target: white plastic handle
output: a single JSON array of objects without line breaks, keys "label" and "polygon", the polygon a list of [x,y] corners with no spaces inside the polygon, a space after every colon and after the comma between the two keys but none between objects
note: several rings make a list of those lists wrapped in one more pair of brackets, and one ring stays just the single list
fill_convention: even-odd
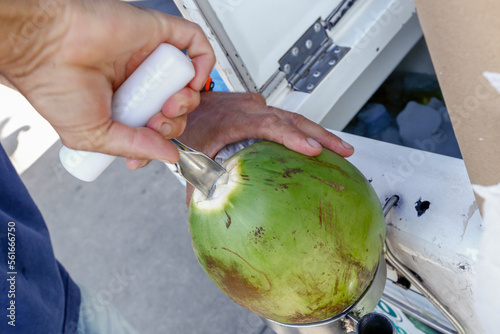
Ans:
[{"label": "white plastic handle", "polygon": [[[163,105],[170,97],[183,88],[191,81],[195,74],[194,68],[191,62],[180,50],[169,44],[160,44],[150,55],[129,77],[114,93],[112,101],[112,119],[132,127],[143,127],[153,115],[160,111]],[[117,157],[99,153],[73,150],[63,146],[59,154],[61,163],[67,171],[80,180],[90,182],[95,180],[113,161]]]}]

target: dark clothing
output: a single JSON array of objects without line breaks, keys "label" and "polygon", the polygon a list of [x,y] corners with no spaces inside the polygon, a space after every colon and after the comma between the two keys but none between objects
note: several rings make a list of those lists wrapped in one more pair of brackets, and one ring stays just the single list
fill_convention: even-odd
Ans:
[{"label": "dark clothing", "polygon": [[4,151],[0,145],[0,333],[45,334],[76,333],[80,306],[80,290],[63,267],[55,258],[50,239],[48,230],[43,218]]}]

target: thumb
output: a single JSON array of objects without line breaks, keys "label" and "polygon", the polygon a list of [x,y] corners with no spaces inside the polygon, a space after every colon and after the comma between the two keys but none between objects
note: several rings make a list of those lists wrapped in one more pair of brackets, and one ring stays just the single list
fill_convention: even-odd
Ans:
[{"label": "thumb", "polygon": [[150,160],[158,160],[169,163],[174,163],[178,161],[179,157],[179,153],[176,147],[157,132],[147,127],[143,127],[133,128],[118,122],[110,121],[110,125],[105,127],[105,130],[101,131],[95,130],[91,136],[86,136],[87,139],[80,138],[79,141],[73,138],[70,143],[62,137],[63,144],[70,148],[78,150],[96,152],[133,159]]},{"label": "thumb", "polygon": [[179,157],[179,153],[176,147],[157,132],[149,128],[145,127],[133,128],[118,122],[112,122],[106,135],[105,144],[101,151],[110,154],[135,159],[147,159],[158,160],[169,163],[174,163],[178,161]]}]

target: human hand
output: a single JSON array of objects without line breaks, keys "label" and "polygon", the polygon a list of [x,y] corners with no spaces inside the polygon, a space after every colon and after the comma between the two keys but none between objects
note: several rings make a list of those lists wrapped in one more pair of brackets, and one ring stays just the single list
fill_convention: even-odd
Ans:
[{"label": "human hand", "polygon": [[[185,128],[187,114],[199,104],[199,92],[215,62],[214,52],[199,26],[185,20],[155,11],[134,6],[115,0],[53,0],[57,7],[52,7],[46,22],[25,39],[8,39],[15,44],[0,51],[0,70],[20,91],[43,117],[47,119],[58,133],[63,143],[71,148],[139,159],[155,159],[174,162],[178,159],[178,150],[163,137],[168,134],[173,137],[179,136]],[[155,119],[162,119],[165,124],[159,133],[149,128],[132,128],[111,120],[111,101],[113,93],[156,47],[164,41],[181,49],[186,49],[195,67],[196,75],[188,86],[170,98]],[[32,6],[26,9],[32,15],[21,19],[29,23],[42,8],[37,7],[40,2],[32,0],[7,4],[13,6]],[[8,17],[18,24],[0,25],[0,37],[5,29],[16,29],[22,38],[23,28],[22,20],[14,20],[16,16]],[[8,1],[0,0],[0,5],[3,10]],[[8,15],[15,15],[16,11],[6,11]]]},{"label": "human hand", "polygon": [[[267,106],[265,100],[262,95],[251,93],[222,93],[211,92],[203,93],[200,106],[188,115],[188,120],[185,132],[178,138],[185,144],[204,153],[213,158],[226,145],[246,139],[257,138],[273,141],[284,145],[290,149],[306,155],[313,156],[320,154],[323,146],[345,157],[352,155],[354,151],[351,145],[344,142],[338,137],[317,124],[298,114]],[[156,130],[161,122],[161,118],[155,116],[150,119],[148,126]],[[191,186],[187,188],[187,202],[188,204],[193,190]]]},{"label": "human hand", "polygon": [[[213,158],[226,145],[243,140],[253,138],[265,139],[282,144],[290,149],[306,155],[313,156],[320,154],[323,146],[345,157],[352,155],[354,151],[353,147],[319,125],[298,114],[265,105],[266,101],[262,95],[253,93],[222,93],[212,92],[202,94],[202,99],[198,108],[189,115],[186,130],[179,138],[183,143],[203,152]],[[154,116],[147,125],[154,128],[158,121]]]}]

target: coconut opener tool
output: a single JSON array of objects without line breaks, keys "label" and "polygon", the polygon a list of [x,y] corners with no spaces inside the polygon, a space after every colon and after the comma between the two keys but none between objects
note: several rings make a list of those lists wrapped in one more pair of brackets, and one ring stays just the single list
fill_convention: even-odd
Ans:
[{"label": "coconut opener tool", "polygon": [[[114,93],[112,101],[112,119],[132,127],[143,127],[153,115],[160,111],[165,101],[188,84],[195,75],[194,67],[187,57],[179,50],[170,44],[161,44],[147,58]],[[217,179],[226,173],[225,169],[206,155],[187,146],[176,139],[170,139],[179,150],[180,158],[176,165],[180,176],[208,197],[213,193]],[[100,153],[75,150],[63,146],[60,151],[60,160],[65,169],[71,174],[82,181],[93,182],[117,157]]]}]

